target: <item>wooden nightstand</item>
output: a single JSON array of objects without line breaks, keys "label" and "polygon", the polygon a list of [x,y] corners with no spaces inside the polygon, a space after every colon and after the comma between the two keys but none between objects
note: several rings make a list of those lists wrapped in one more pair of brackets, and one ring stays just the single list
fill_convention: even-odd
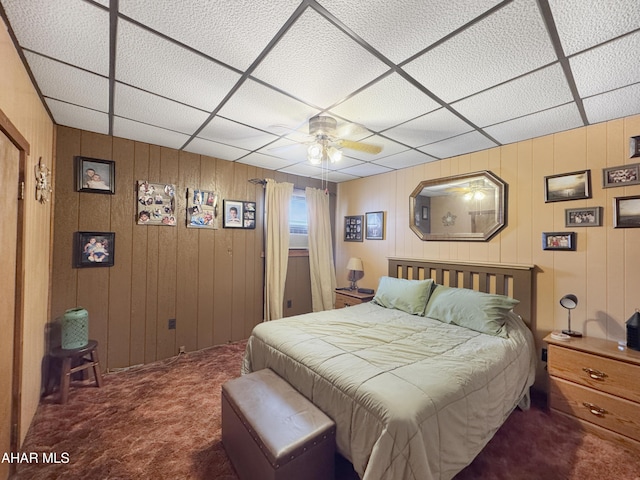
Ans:
[{"label": "wooden nightstand", "polygon": [[616,342],[600,339],[583,337],[562,341],[554,339],[549,335],[543,340],[549,344],[548,355],[548,370],[550,375],[549,404],[552,411],[579,420],[582,425],[591,432],[608,439],[620,442],[636,449],[640,447],[640,370],[640,352],[629,349],[619,350]]},{"label": "wooden nightstand", "polygon": [[337,309],[351,306],[371,301],[374,297],[376,293],[360,293],[356,290],[345,290],[335,289],[336,296],[335,307]]}]

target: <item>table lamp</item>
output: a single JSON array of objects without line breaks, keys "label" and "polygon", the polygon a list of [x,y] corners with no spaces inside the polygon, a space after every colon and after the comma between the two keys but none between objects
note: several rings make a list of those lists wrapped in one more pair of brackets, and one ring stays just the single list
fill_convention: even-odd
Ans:
[{"label": "table lamp", "polygon": [[357,290],[357,286],[358,272],[363,272],[363,264],[361,258],[353,257],[349,259],[347,266],[347,270],[349,270],[350,290]]},{"label": "table lamp", "polygon": [[567,294],[560,299],[560,305],[567,309],[568,313],[568,328],[565,330],[561,332],[572,337],[580,337],[583,335],[579,332],[571,330],[571,310],[577,307],[578,300],[575,294]]}]

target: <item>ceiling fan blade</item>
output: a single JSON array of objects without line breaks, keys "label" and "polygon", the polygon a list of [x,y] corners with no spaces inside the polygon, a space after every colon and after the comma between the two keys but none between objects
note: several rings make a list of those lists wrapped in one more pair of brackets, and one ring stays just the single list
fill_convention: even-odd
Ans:
[{"label": "ceiling fan blade", "polygon": [[275,147],[268,148],[266,149],[270,152],[277,153],[283,153],[305,145],[304,143],[296,143],[298,142],[290,144],[277,146]]},{"label": "ceiling fan blade", "polygon": [[382,147],[378,145],[370,144],[342,139],[335,142],[343,148],[360,151],[374,155],[379,153],[382,151]]},{"label": "ceiling fan blade", "polygon": [[368,136],[371,132],[367,128],[362,125],[355,123],[344,123],[336,129],[335,134],[335,138],[342,138],[354,136],[359,135],[361,136],[366,135]]}]

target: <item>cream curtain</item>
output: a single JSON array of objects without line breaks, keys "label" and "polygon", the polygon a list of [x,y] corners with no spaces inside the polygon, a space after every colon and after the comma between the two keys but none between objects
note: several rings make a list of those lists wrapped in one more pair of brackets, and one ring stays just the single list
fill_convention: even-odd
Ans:
[{"label": "cream curtain", "polygon": [[278,183],[271,179],[266,179],[265,209],[266,227],[266,270],[265,293],[265,320],[272,320],[282,318],[283,314],[284,291],[288,264],[289,242],[289,216],[290,202],[293,191],[293,183]]},{"label": "cream curtain", "polygon": [[312,308],[314,312],[332,309],[334,305],[336,282],[332,243],[329,207],[329,195],[322,190],[307,187],[305,191],[308,217],[309,260],[310,268],[312,300]]}]

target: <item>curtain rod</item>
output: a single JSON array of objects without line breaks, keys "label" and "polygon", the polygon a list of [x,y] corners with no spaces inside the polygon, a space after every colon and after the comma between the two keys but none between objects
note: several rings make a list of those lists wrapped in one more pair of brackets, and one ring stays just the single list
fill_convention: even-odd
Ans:
[{"label": "curtain rod", "polygon": [[[266,186],[266,179],[254,178],[248,180],[248,182],[253,184],[255,185],[259,185]],[[303,190],[307,187],[302,187],[294,185],[294,189]],[[337,194],[333,192],[329,192],[330,195],[335,195]],[[311,187],[314,188],[318,188],[316,187]]]}]

